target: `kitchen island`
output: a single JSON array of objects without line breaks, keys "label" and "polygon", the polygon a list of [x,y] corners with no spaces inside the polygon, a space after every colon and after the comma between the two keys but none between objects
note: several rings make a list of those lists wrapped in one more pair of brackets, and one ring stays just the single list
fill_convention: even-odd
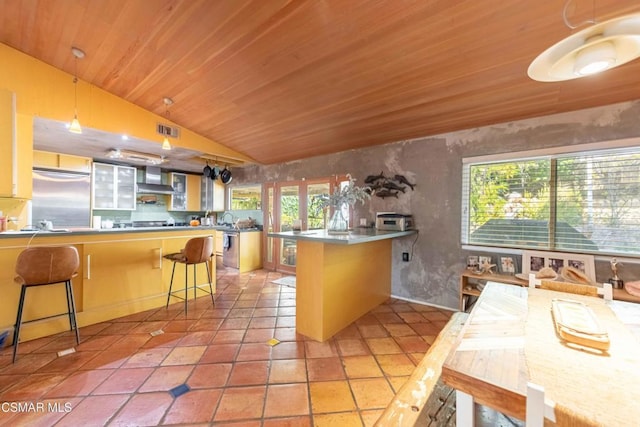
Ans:
[{"label": "kitchen island", "polygon": [[390,298],[391,286],[392,239],[414,235],[417,231],[379,231],[371,229],[365,229],[342,235],[329,234],[324,230],[268,233],[269,237],[292,239],[297,241],[296,292],[296,331],[319,342],[325,341],[369,311]]},{"label": "kitchen island", "polygon": [[[195,237],[214,236],[217,231],[211,227],[150,227],[138,228],[87,229],[72,231],[61,230],[29,232],[0,232],[0,261],[5,268],[0,270],[0,282],[3,287],[3,295],[0,299],[0,330],[13,328],[20,294],[20,286],[14,283],[16,258],[25,248],[37,246],[70,245],[75,246],[79,253],[80,263],[78,274],[72,281],[76,302],[78,323],[80,327],[140,312],[165,305],[173,264],[163,259],[164,254],[176,252],[183,248],[188,240]],[[65,293],[57,285],[28,290],[24,316],[25,320],[53,315],[65,311],[66,304]],[[63,316],[25,325],[21,332],[21,340],[28,340],[69,330],[68,319]],[[197,268],[198,285],[208,287],[205,264],[200,264]],[[184,274],[175,274],[174,289],[184,288]],[[215,287],[215,262],[211,262],[210,269]],[[202,303],[210,305],[211,301],[208,297]]]}]

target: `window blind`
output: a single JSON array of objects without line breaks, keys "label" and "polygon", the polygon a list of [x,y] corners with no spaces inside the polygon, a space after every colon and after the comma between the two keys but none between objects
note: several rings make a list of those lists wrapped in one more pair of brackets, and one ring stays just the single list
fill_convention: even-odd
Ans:
[{"label": "window blind", "polygon": [[558,220],[570,225],[594,243],[596,248],[585,248],[575,237],[560,230],[556,233],[556,245],[558,249],[571,251],[594,250],[600,252],[616,254],[640,254],[640,149],[620,152],[583,153],[569,157],[559,158],[557,162],[557,212]]},{"label": "window blind", "polygon": [[509,161],[469,163],[463,165],[462,225],[462,244],[552,250],[587,253],[592,252],[626,255],[640,255],[640,147],[622,149],[569,153],[543,157],[534,157]]}]

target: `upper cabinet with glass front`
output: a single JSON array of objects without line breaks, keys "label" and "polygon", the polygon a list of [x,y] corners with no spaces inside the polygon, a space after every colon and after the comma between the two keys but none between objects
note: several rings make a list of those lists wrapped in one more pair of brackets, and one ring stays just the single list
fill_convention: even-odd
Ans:
[{"label": "upper cabinet with glass front", "polygon": [[187,175],[182,173],[176,173],[172,172],[170,175],[170,181],[174,191],[171,197],[171,201],[170,206],[172,211],[187,211]]},{"label": "upper cabinet with glass front", "polygon": [[245,185],[231,188],[230,193],[230,210],[261,210],[262,206],[261,199],[261,193],[262,189],[261,185],[258,184],[254,185]]},{"label": "upper cabinet with glass front", "polygon": [[116,210],[136,210],[136,169],[133,167],[94,163],[93,166],[93,176],[92,197],[93,209]]}]

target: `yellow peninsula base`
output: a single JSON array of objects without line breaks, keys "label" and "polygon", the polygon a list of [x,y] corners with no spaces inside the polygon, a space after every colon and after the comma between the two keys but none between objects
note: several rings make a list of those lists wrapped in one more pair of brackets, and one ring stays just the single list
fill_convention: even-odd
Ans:
[{"label": "yellow peninsula base", "polygon": [[273,237],[284,237],[297,240],[296,293],[296,326],[297,332],[317,341],[323,342],[389,298],[391,289],[392,238],[415,234],[415,231],[403,232],[384,232],[356,233],[346,236],[332,236],[323,231],[299,233],[287,232],[268,234]]},{"label": "yellow peninsula base", "polygon": [[325,341],[354,321],[389,298],[391,282],[391,240],[381,240],[373,242],[355,245],[340,245],[303,241],[298,242],[298,255],[296,275],[296,328],[299,333],[319,341]]}]

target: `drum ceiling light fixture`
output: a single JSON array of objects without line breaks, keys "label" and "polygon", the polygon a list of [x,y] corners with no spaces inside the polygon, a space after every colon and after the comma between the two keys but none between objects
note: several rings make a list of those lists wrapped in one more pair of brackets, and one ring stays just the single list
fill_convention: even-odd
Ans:
[{"label": "drum ceiling light fixture", "polygon": [[[594,19],[587,22],[593,25],[569,36],[542,52],[530,65],[528,69],[528,76],[534,80],[545,82],[552,82],[568,80],[587,76],[619,66],[640,57],[640,13],[615,18],[607,21],[596,23]],[[563,10],[563,17],[566,25],[572,29],[577,27],[570,24],[567,18],[567,9],[572,0],[568,0]]]}]

